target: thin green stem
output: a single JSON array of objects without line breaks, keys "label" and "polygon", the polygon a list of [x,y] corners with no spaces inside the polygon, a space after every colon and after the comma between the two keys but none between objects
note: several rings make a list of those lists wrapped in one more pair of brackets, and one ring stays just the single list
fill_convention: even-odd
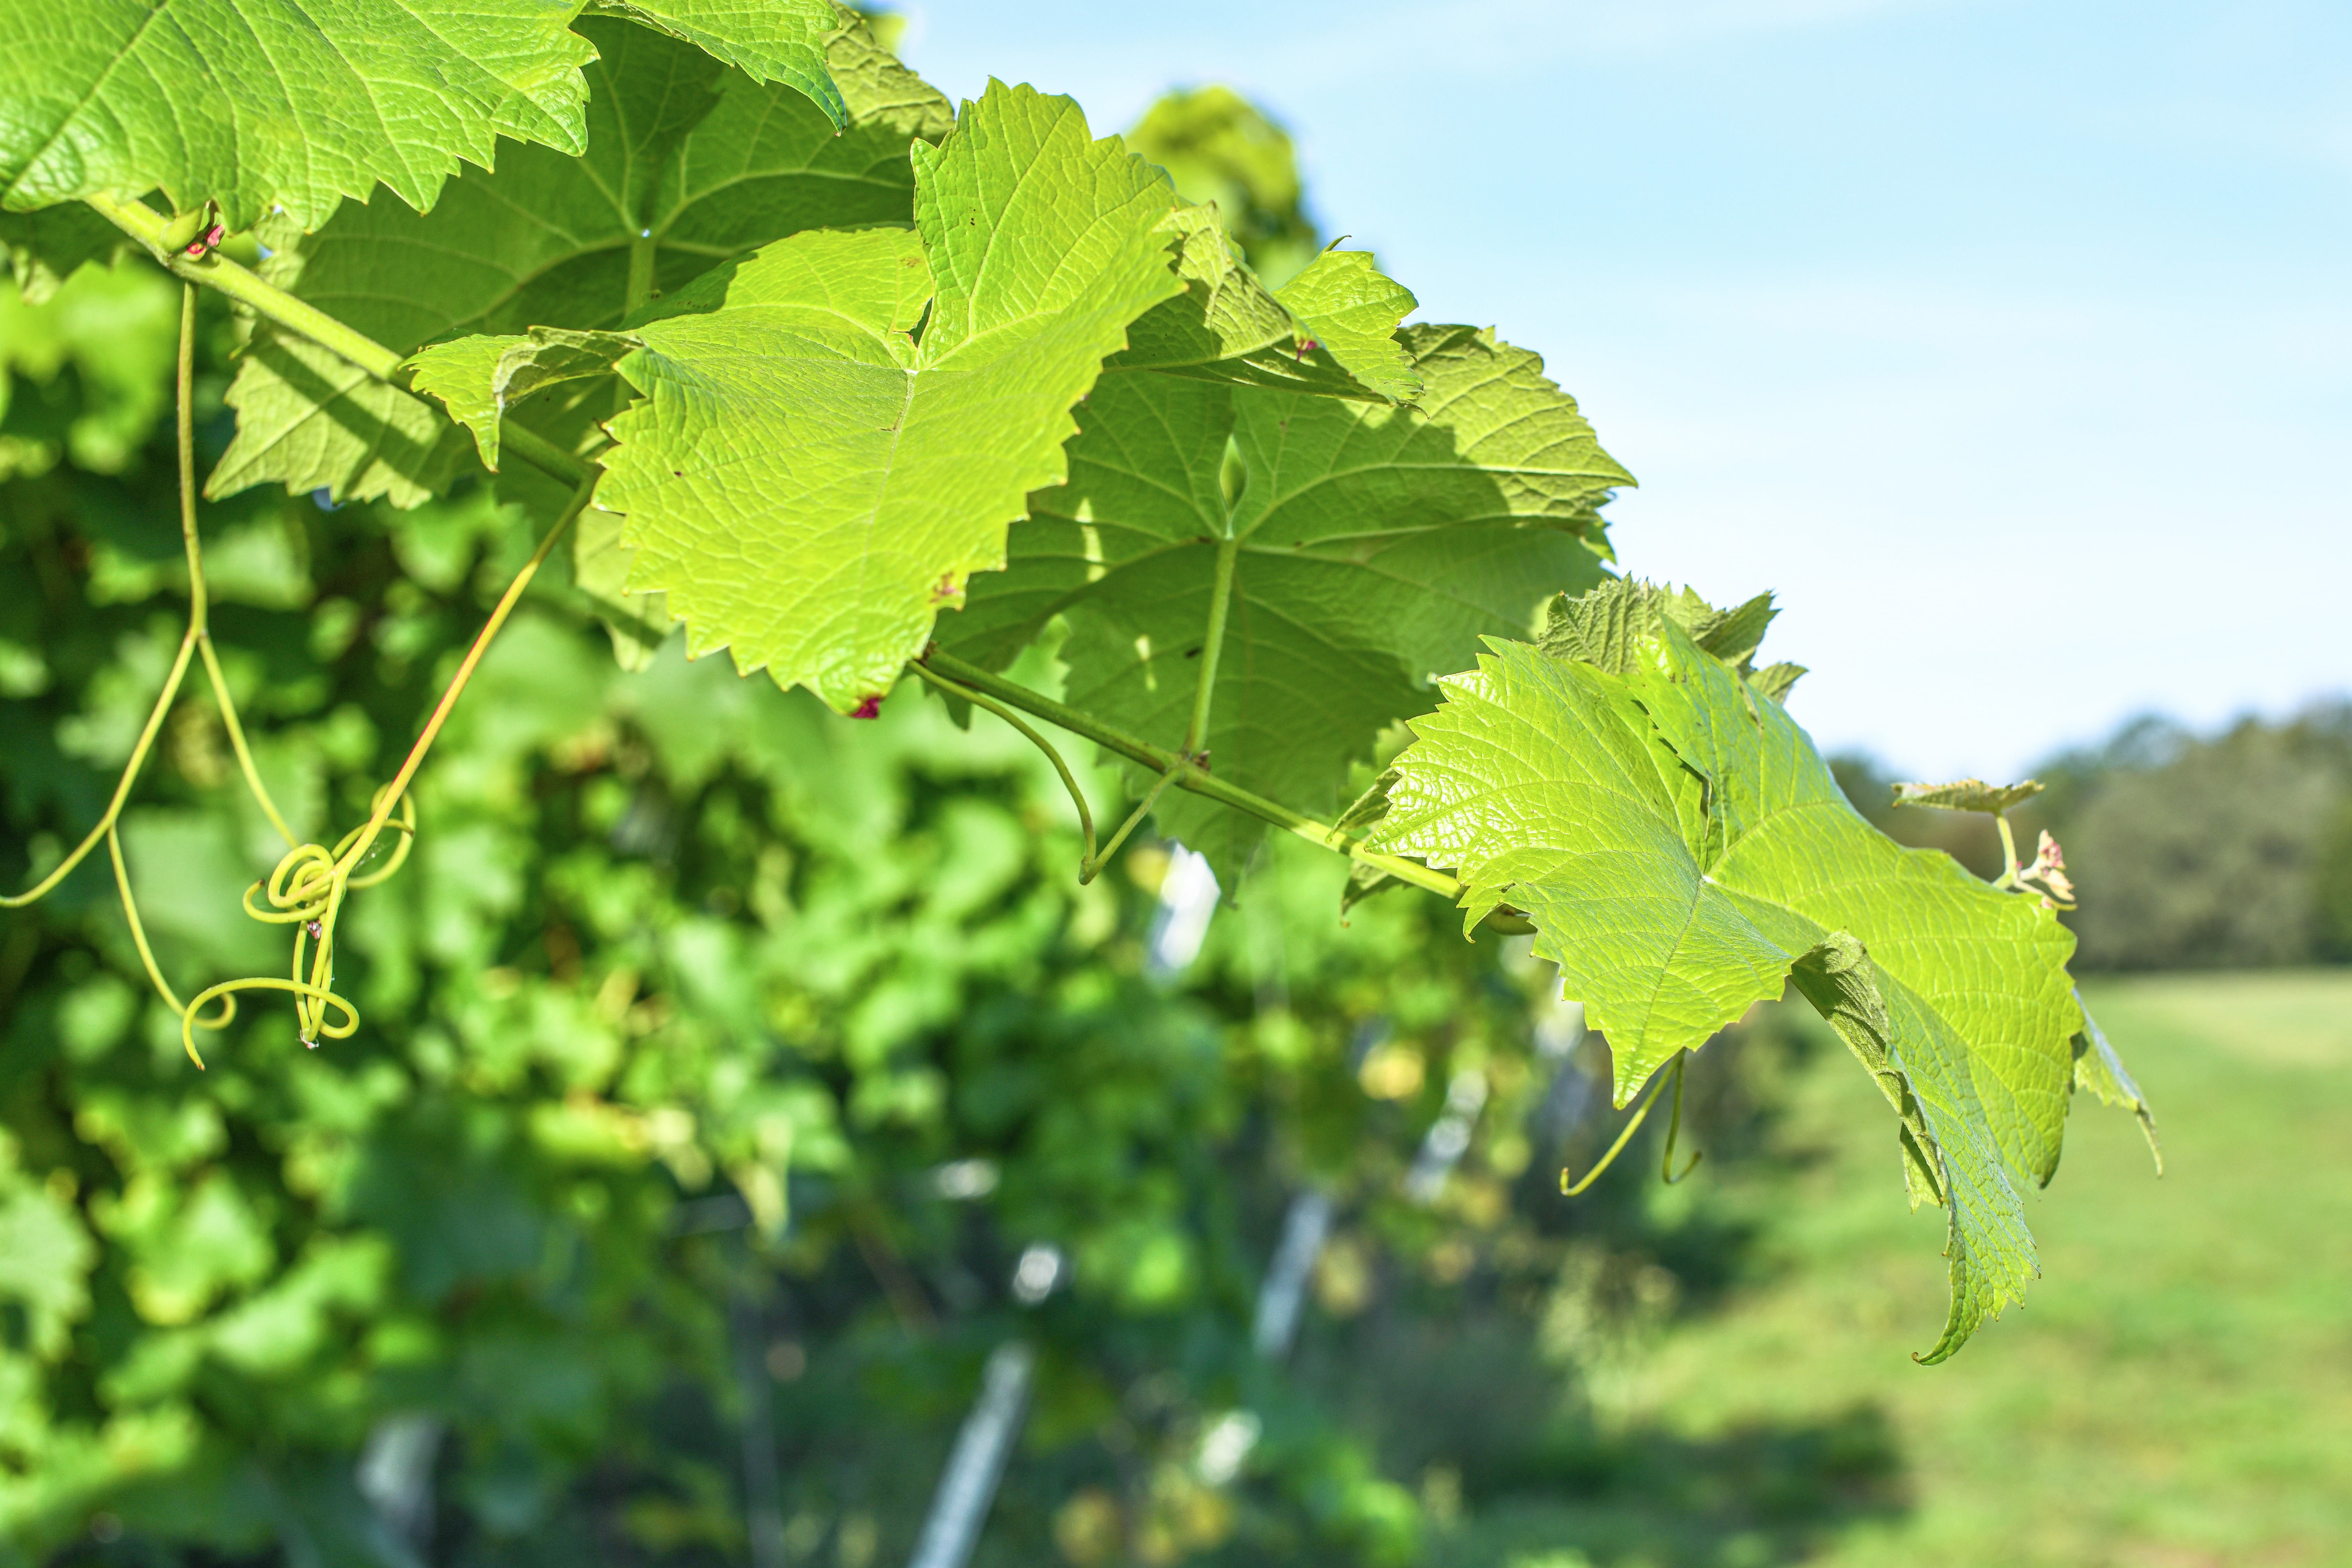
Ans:
[{"label": "thin green stem", "polygon": [[1203,642],[1194,699],[1182,751],[1185,757],[1198,756],[1206,745],[1216,677],[1232,594],[1238,540],[1230,535],[1219,542],[1214,569],[1210,612]]},{"label": "thin green stem", "polygon": [[977,691],[985,692],[1155,772],[1174,773],[1176,785],[1247,813],[1323,847],[1384,871],[1406,882],[1458,901],[1465,889],[1456,879],[1406,859],[1369,849],[1360,837],[1219,779],[1198,763],[1128,735],[1079,710],[1048,698],[937,648],[935,644],[918,663]]},{"label": "thin green stem", "polygon": [[[176,365],[182,523],[190,574],[191,604],[189,621],[173,666],[125,765],[105,813],[78,847],[34,887],[19,895],[0,895],[0,908],[22,908],[38,900],[71,873],[102,841],[107,842],[117,863],[119,880],[141,952],[146,953],[146,943],[131,903],[127,873],[121,868],[121,851],[113,837],[120,815],[183,682],[192,655],[205,639],[206,597],[194,509],[191,397],[194,332],[194,289],[184,283],[182,322]],[[170,996],[149,957],[149,970],[163,994]]]},{"label": "thin green stem", "polygon": [[1997,888],[2009,888],[2018,883],[2021,868],[2012,831],[2004,814],[1996,813],[1995,819],[2003,848],[2003,871],[1992,885]]},{"label": "thin green stem", "polygon": [[1580,1195],[1611,1166],[1641,1126],[1666,1081],[1665,1075],[1660,1074],[1654,1080],[1648,1094],[1605,1154],[1583,1177],[1571,1184],[1567,1171],[1563,1169],[1561,1178],[1562,1195],[1571,1197]]},{"label": "thin green stem", "polygon": [[[163,247],[163,237],[168,220],[140,202],[100,195],[85,198],[89,205],[148,248],[162,265],[186,282],[213,289],[275,323],[331,351],[367,374],[405,392],[401,354],[272,284],[216,250],[195,258]],[[594,476],[593,466],[509,420],[501,420],[501,446],[560,480],[576,484]]]},{"label": "thin green stem", "polygon": [[1084,857],[1089,861],[1095,857],[1096,837],[1089,805],[1068,765],[1056,748],[1003,703],[952,680],[919,661],[908,667],[935,687],[987,710],[1009,724],[1045,755],[1063,782],[1078,814],[1084,840]]},{"label": "thin green stem", "polygon": [[191,627],[219,710],[247,786],[273,826],[290,847],[298,841],[258,773],[208,631],[208,601],[195,510],[196,494],[193,426],[193,369],[197,289],[184,279],[182,331],[176,366],[176,434],[179,503],[190,584]]},{"label": "thin green stem", "polygon": [[226,733],[248,789],[277,831],[290,848],[299,842],[259,775],[224,674],[207,631],[199,639],[199,648]]},{"label": "thin green stem", "polygon": [[1090,854],[1082,865],[1079,880],[1082,885],[1091,882],[1139,824],[1150,813],[1160,796],[1186,764],[1181,762],[1162,774],[1097,854]]},{"label": "thin green stem", "polygon": [[1674,1171],[1673,1164],[1682,1111],[1685,1071],[1688,1056],[1686,1051],[1677,1051],[1673,1069],[1674,1089],[1670,1124],[1662,1154],[1661,1177],[1664,1184],[1673,1185],[1688,1176],[1703,1156],[1703,1151],[1694,1151],[1688,1163],[1678,1174]]},{"label": "thin green stem", "polygon": [[379,380],[395,381],[403,356],[296,297],[268,283],[242,265],[213,250],[197,258],[164,247],[162,237],[168,220],[141,202],[98,195],[84,198],[92,208],[147,247],[165,268],[184,280],[215,289],[268,319],[328,348]]},{"label": "thin green stem", "polygon": [[409,785],[490,644],[555,544],[589,502],[593,490],[593,478],[579,487],[529,560],[511,581],[467,652],[394,779],[380,791],[369,820],[351,846],[335,858],[335,876],[346,879],[373,846]]}]

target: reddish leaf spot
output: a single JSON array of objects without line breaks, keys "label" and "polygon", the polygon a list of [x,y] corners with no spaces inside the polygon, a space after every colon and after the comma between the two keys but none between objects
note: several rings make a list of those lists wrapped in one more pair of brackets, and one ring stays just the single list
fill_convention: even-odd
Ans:
[{"label": "reddish leaf spot", "polygon": [[856,720],[870,720],[877,718],[883,694],[877,693],[866,695],[848,716]]},{"label": "reddish leaf spot", "polygon": [[955,573],[950,572],[943,574],[931,592],[931,602],[937,604],[957,597],[961,592],[961,585]]}]

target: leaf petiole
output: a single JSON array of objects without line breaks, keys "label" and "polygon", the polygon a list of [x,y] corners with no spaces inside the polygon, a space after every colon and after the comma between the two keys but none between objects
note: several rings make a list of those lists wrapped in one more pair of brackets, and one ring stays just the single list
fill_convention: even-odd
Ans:
[{"label": "leaf petiole", "polygon": [[1188,758],[1200,755],[1206,745],[1215,682],[1232,594],[1239,539],[1229,534],[1219,542],[1215,562],[1211,606],[1202,647],[1195,696],[1181,752]]},{"label": "leaf petiole", "polygon": [[1091,716],[945,652],[934,644],[909,667],[948,675],[962,686],[989,694],[1155,772],[1173,773],[1176,785],[1243,811],[1413,885],[1458,901],[1465,890],[1460,880],[1418,863],[1369,848],[1357,835],[1315,819],[1218,778],[1196,763],[1121,732]]}]

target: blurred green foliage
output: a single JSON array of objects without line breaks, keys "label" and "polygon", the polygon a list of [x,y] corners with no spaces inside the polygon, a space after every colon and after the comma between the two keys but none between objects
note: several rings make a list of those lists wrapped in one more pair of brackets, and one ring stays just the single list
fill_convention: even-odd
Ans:
[{"label": "blurred green foliage", "polygon": [[1181,196],[1197,203],[1213,203],[1253,268],[1270,288],[1279,288],[1311,261],[1322,245],[1316,226],[1307,215],[1294,147],[1288,133],[1257,107],[1226,87],[1210,86],[1172,91],[1161,97],[1125,135],[1129,148],[1168,171]]},{"label": "blurred green foliage", "polygon": [[[1068,805],[1039,756],[984,715],[969,733],[912,690],[862,724],[671,647],[640,675],[617,671],[590,603],[560,580],[538,584],[488,657],[420,780],[416,854],[346,914],[341,977],[365,1019],[355,1038],[303,1051],[287,1008],[254,1000],[196,1073],[141,973],[104,869],[89,864],[0,932],[0,1563],[739,1563],[772,1519],[785,1559],[856,1567],[905,1559],[988,1350],[1018,1334],[1041,1352],[1032,1411],[978,1562],[1445,1562],[1484,1511],[1533,1490],[1603,1499],[1694,1564],[1761,1527],[1792,1553],[1845,1511],[1891,1506],[1894,1452],[1864,1429],[1761,1430],[1702,1446],[1596,1428],[1578,1392],[1622,1344],[1724,1288],[1744,1252],[1696,1185],[1663,1194],[1628,1160],[1578,1206],[1556,1197],[1558,1164],[1588,1163],[1612,1130],[1585,1069],[1523,944],[1465,943],[1451,908],[1397,893],[1337,920],[1341,861],[1285,839],[1180,974],[1163,961],[1169,848],[1150,844],[1084,889]],[[0,875],[21,887],[97,816],[179,634],[185,602],[163,403],[176,290],[130,260],[81,273],[40,307],[7,301],[0,511]],[[201,510],[217,641],[271,791],[307,836],[356,822],[532,540],[530,521],[479,489],[404,513],[254,491]],[[283,963],[280,942],[236,908],[280,848],[242,791],[210,696],[188,689],[122,824],[127,853],[165,972],[184,988]],[[1336,1205],[1299,1346],[1286,1365],[1252,1350],[1255,1299],[1295,1196],[1314,1188]],[[1769,1029],[1698,1058],[1691,1121],[1720,1157],[1769,1118],[1778,1038]],[[205,299],[196,394],[200,462],[220,452],[233,324]],[[1017,1258],[1042,1243],[1067,1258],[1067,1288],[1026,1306],[1010,1287]],[[1405,1178],[1452,1108],[1467,1138],[1419,1196]],[[761,1415],[776,1462],[745,1469]]]}]

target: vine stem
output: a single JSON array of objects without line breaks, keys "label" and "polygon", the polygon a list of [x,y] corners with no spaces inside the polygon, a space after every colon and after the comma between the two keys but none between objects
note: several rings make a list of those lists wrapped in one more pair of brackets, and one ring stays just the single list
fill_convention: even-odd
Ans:
[{"label": "vine stem", "polygon": [[1229,534],[1218,542],[1210,608],[1193,705],[1181,752],[1187,757],[1198,756],[1206,745],[1213,692],[1232,594],[1239,539]]},{"label": "vine stem", "polygon": [[1360,837],[1213,776],[1201,764],[1126,734],[1084,713],[931,646],[917,664],[1040,718],[1145,767],[1171,775],[1176,785],[1258,817],[1319,846],[1337,851],[1411,884],[1459,901],[1465,888],[1457,879],[1412,861],[1370,849]]},{"label": "vine stem", "polygon": [[208,633],[208,597],[195,514],[192,401],[196,296],[194,285],[184,281],[182,320],[175,370],[176,423],[180,514],[189,580],[190,616],[175,658],[101,817],[78,847],[34,887],[19,895],[0,895],[0,908],[22,908],[38,900],[71,873],[102,841],[108,844],[126,915],[143,963],[161,994],[177,1010],[180,1004],[159,973],[133,900],[117,832],[121,814],[184,681],[192,657],[200,653],[245,781],[273,826],[291,847],[297,841],[259,776]]},{"label": "vine stem", "polygon": [[[213,289],[278,324],[331,351],[368,374],[405,393],[403,356],[265,279],[216,250],[196,258],[163,247],[163,235],[168,220],[138,200],[96,195],[84,198],[88,205],[146,247],[164,268],[188,283]],[[577,485],[593,479],[599,470],[591,463],[508,417],[500,423],[501,447],[556,479]]]},{"label": "vine stem", "polygon": [[2002,845],[2004,864],[2002,874],[1991,884],[1998,889],[2005,889],[2018,884],[2021,868],[2014,837],[2004,813],[1995,813],[1995,821]]}]

